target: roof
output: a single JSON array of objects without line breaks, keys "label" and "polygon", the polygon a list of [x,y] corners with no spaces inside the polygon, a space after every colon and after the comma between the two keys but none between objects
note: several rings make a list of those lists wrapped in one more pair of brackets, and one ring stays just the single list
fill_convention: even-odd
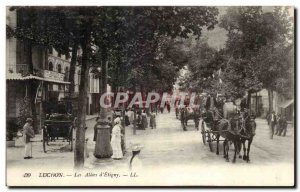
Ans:
[{"label": "roof", "polygon": [[6,80],[28,80],[33,79],[49,82],[63,84],[70,84],[70,82],[60,81],[52,79],[40,77],[31,75],[27,76],[24,76],[24,77],[19,73],[7,73],[6,76]]},{"label": "roof", "polygon": [[290,99],[292,100],[287,100],[283,102],[280,104],[279,103],[279,107],[283,108],[287,108],[288,107],[292,104],[294,103],[294,99]]}]

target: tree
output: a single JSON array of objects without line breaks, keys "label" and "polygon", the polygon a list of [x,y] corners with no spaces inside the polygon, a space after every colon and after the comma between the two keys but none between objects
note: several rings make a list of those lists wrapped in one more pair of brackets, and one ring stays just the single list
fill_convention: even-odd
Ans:
[{"label": "tree", "polygon": [[[243,89],[248,91],[248,100],[250,101],[251,92],[259,91],[261,88],[265,88],[269,90],[270,110],[272,110],[272,92],[281,90],[278,85],[288,81],[284,79],[290,75],[290,70],[287,66],[287,58],[283,55],[288,55],[290,48],[291,37],[292,23],[287,8],[281,8],[275,7],[273,12],[263,12],[261,7],[234,7],[228,9],[226,14],[221,19],[220,26],[228,31],[228,39],[226,44],[226,48],[228,53],[234,62],[229,63],[227,71],[227,80],[225,80],[238,89]],[[240,77],[234,77],[244,74],[240,80],[244,79],[242,84],[235,84]],[[237,71],[233,70],[237,65],[242,67]]]}]

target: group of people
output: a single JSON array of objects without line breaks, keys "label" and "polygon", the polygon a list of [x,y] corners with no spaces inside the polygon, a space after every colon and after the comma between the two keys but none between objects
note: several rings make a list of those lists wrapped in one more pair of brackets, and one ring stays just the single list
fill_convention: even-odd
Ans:
[{"label": "group of people", "polygon": [[[212,105],[211,103],[213,102],[216,109],[214,114],[217,119],[219,115],[219,117],[222,118],[227,118],[226,116],[228,115],[225,113],[229,110],[225,109],[227,110],[224,109],[227,108],[231,106],[237,106],[233,99],[229,97],[225,98],[226,97],[221,96],[214,98],[209,95],[206,98],[205,107],[206,111],[210,110]],[[272,113],[267,115],[267,122],[271,129],[271,138],[272,140],[274,134],[280,136],[286,136],[287,130],[287,120],[285,116],[286,115],[275,114],[274,110]],[[247,99],[247,95],[241,99],[241,101],[239,107],[240,112],[245,112],[249,108]],[[221,114],[222,117],[220,117]]]},{"label": "group of people", "polygon": [[148,121],[147,116],[148,116],[146,111],[145,109],[143,110],[139,110],[137,113],[137,125],[138,129],[144,130],[149,127],[148,126],[150,124],[151,129],[155,129],[156,127],[156,114],[154,110],[151,110],[153,111],[149,113],[150,119],[150,121],[148,125]]},{"label": "group of people", "polygon": [[267,115],[267,120],[269,127],[270,125],[271,131],[271,139],[272,139],[274,134],[280,136],[286,136],[287,130],[287,120],[285,116],[283,115],[276,114],[275,111],[272,111],[272,113]]},{"label": "group of people", "polygon": [[[111,136],[110,138],[110,142],[112,149],[113,153],[112,158],[116,160],[118,160],[122,159],[125,153],[125,141],[124,137],[125,133],[125,127],[129,125],[133,122],[130,121],[131,118],[129,117],[133,114],[128,113],[131,111],[126,110],[125,116],[124,123],[122,123],[122,118],[120,113],[113,112],[113,121],[111,117],[108,117],[108,124],[110,131]],[[148,127],[147,116],[146,111],[144,110],[142,111],[138,111],[137,114],[137,124],[138,128],[139,126],[143,129]],[[153,110],[150,114],[150,125],[152,129],[156,129],[156,119],[155,121],[156,114]],[[99,117],[97,117],[96,120],[96,124],[94,127],[94,139],[92,140],[96,141],[97,139],[97,128]],[[135,154],[139,153],[136,147],[135,150]]]}]

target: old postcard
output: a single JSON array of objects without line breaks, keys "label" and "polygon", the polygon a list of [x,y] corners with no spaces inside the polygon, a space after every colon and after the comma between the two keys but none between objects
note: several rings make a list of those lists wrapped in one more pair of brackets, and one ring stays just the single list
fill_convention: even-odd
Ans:
[{"label": "old postcard", "polygon": [[295,183],[295,166],[294,65],[294,7],[282,6],[143,6],[6,6],[6,186],[179,186],[280,186],[293,187]]}]

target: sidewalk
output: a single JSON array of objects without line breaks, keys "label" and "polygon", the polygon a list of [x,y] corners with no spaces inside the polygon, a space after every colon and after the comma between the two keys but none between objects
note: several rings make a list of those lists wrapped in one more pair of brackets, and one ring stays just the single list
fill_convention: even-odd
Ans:
[{"label": "sidewalk", "polygon": [[[93,127],[95,123],[91,116],[87,122],[87,127],[86,138],[88,138],[88,142],[87,146],[90,157],[85,159],[85,165],[86,171],[96,172],[123,173],[128,173],[129,163],[131,152],[130,145],[138,143],[144,146],[141,152],[140,157],[143,167],[143,171],[138,172],[140,180],[129,180],[125,182],[164,185],[196,184],[203,185],[215,185],[239,183],[241,184],[256,185],[257,183],[253,182],[253,177],[261,181],[260,185],[267,184],[280,184],[287,185],[286,181],[292,181],[294,166],[294,133],[293,129],[289,128],[286,137],[275,136],[272,140],[269,137],[269,128],[265,119],[256,119],[257,125],[256,135],[251,146],[250,159],[250,163],[247,163],[241,159],[237,159],[236,163],[226,162],[223,157],[222,142],[220,142],[220,155],[215,154],[216,142],[213,143],[214,152],[210,152],[208,145],[204,145],[202,141],[201,131],[196,130],[193,121],[188,121],[187,131],[183,131],[181,127],[180,121],[176,118],[174,113],[166,113],[157,115],[157,129],[136,130],[136,135],[133,135],[133,125],[126,127],[125,139],[127,152],[122,160],[114,160],[110,158],[104,159],[98,159],[93,156],[95,145],[93,138]],[[7,148],[7,168],[11,174],[20,169],[32,169],[36,167],[43,169],[48,168],[51,170],[64,169],[72,171],[74,163],[74,152],[71,152],[68,143],[64,142],[53,142],[47,149],[47,153],[43,152],[41,141],[33,143],[33,159],[24,161],[23,157],[24,147]],[[231,161],[233,157],[233,148],[231,145],[229,155]],[[224,175],[231,175],[230,180],[224,179]],[[98,180],[99,184],[105,184],[104,180]],[[112,184],[116,180],[111,180]]]}]

